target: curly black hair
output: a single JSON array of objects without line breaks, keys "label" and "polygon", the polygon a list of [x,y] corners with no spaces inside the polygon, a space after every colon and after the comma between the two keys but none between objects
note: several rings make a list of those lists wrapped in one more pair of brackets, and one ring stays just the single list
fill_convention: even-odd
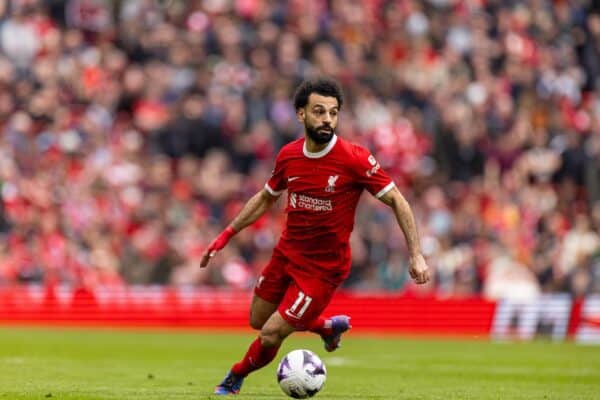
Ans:
[{"label": "curly black hair", "polygon": [[299,85],[294,94],[294,106],[296,110],[304,107],[307,105],[310,94],[315,93],[324,96],[337,98],[338,103],[338,107],[341,108],[343,101],[343,94],[340,86],[334,79],[323,77],[314,78],[305,80]]}]

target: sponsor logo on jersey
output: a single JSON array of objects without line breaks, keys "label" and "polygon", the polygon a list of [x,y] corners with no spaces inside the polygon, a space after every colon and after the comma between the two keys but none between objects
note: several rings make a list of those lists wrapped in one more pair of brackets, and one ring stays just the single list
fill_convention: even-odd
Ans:
[{"label": "sponsor logo on jersey", "polygon": [[320,199],[301,194],[299,194],[292,192],[289,196],[289,203],[292,208],[299,208],[314,211],[332,211],[333,209],[331,200],[325,199]]},{"label": "sponsor logo on jersey", "polygon": [[325,189],[326,192],[334,192],[335,190],[335,184],[339,177],[339,175],[332,175],[334,176],[329,176],[328,180],[328,184]]}]

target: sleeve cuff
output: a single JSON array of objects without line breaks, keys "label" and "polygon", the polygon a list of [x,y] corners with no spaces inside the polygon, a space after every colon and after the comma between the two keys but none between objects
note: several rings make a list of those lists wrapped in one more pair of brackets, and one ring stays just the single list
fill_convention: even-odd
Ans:
[{"label": "sleeve cuff", "polygon": [[395,183],[393,182],[391,182],[387,185],[376,194],[375,193],[375,197],[379,199],[380,198],[385,194],[395,187]]},{"label": "sleeve cuff", "polygon": [[283,191],[284,190],[277,191],[273,190],[269,185],[267,182],[264,187],[272,196],[280,196]]}]

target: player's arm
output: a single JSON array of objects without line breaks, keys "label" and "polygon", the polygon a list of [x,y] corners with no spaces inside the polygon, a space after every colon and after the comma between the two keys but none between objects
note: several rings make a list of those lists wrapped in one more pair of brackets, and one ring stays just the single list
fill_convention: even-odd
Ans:
[{"label": "player's arm", "polygon": [[213,256],[226,245],[235,234],[253,223],[259,218],[271,207],[278,197],[273,195],[263,188],[247,201],[242,209],[229,225],[208,247],[203,253],[200,265],[201,268],[205,267]]},{"label": "player's arm", "polygon": [[419,237],[414,216],[409,204],[399,190],[395,186],[378,198],[384,203],[391,207],[402,230],[406,240],[409,253],[409,271],[410,275],[416,283],[421,284],[426,283],[429,279],[429,273],[427,264],[421,252]]}]

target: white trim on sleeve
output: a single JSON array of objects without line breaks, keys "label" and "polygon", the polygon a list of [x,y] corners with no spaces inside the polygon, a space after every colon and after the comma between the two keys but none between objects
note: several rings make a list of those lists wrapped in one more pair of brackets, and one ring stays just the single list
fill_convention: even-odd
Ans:
[{"label": "white trim on sleeve", "polygon": [[276,196],[280,196],[283,191],[284,190],[277,191],[273,190],[269,185],[267,182],[264,187],[271,195]]},{"label": "white trim on sleeve", "polygon": [[387,185],[376,194],[375,193],[375,197],[379,199],[381,197],[395,187],[395,183],[393,182],[391,182]]}]

